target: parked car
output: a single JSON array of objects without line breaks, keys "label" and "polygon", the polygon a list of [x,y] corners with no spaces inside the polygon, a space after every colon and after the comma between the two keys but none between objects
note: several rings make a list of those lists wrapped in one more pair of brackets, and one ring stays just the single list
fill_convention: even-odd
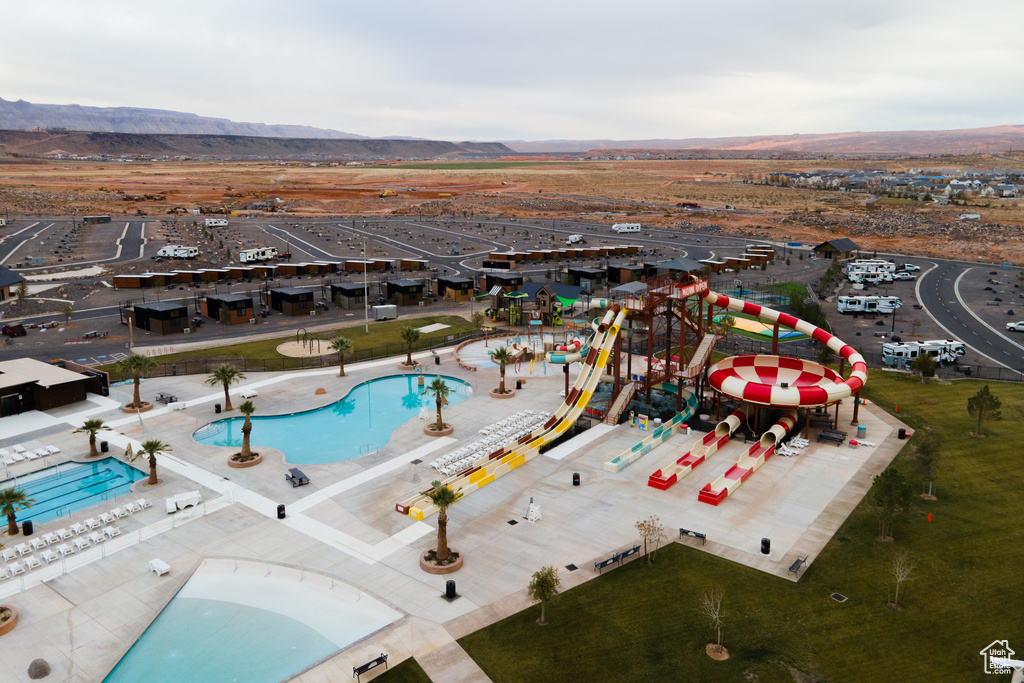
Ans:
[{"label": "parked car", "polygon": [[912,272],[906,271],[900,271],[892,274],[893,280],[912,280],[916,279],[916,275]]},{"label": "parked car", "polygon": [[1006,329],[1009,331],[1024,332],[1024,321],[1018,321],[1016,322],[1011,322],[1006,324]]},{"label": "parked car", "polygon": [[901,264],[900,269],[905,271],[912,272],[920,272],[920,267],[916,265],[908,263],[903,263],[905,264]]},{"label": "parked car", "polygon": [[14,324],[12,325],[4,325],[2,329],[3,335],[13,337],[27,336],[27,333],[23,325],[19,324]]}]

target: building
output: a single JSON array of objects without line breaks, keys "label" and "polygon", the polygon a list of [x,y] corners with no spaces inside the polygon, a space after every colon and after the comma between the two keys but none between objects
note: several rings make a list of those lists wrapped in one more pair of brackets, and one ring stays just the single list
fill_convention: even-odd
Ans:
[{"label": "building", "polygon": [[[485,274],[485,290],[492,295],[503,292],[513,292],[518,290],[523,284],[524,280],[523,276],[519,274],[495,272],[490,272]],[[499,288],[499,292],[494,291],[495,287]]]},{"label": "building", "polygon": [[847,259],[853,256],[855,252],[859,252],[861,248],[848,238],[838,238],[820,244],[814,247],[813,250],[817,257],[831,259]]},{"label": "building", "polygon": [[613,285],[623,284],[631,282],[646,282],[650,269],[645,266],[639,265],[608,265],[606,269],[607,271],[607,280],[609,285]]},{"label": "building", "polygon": [[48,410],[85,400],[87,392],[105,396],[109,394],[109,378],[107,373],[82,366],[71,361],[59,360],[47,362],[24,358],[0,362],[0,418],[32,410]]},{"label": "building", "polygon": [[180,303],[170,302],[148,302],[135,304],[133,316],[135,328],[162,335],[180,333],[188,326],[188,307]]},{"label": "building", "polygon": [[18,274],[3,266],[0,266],[0,301],[5,301],[16,296],[17,285],[25,280],[25,278]]},{"label": "building", "polygon": [[415,305],[423,300],[423,294],[424,286],[421,281],[409,279],[400,279],[386,282],[386,295],[389,302],[393,302],[401,306]]},{"label": "building", "polygon": [[467,278],[452,277],[448,278],[438,278],[436,281],[436,294],[445,300],[458,302],[470,300],[474,293],[473,280]]},{"label": "building", "polygon": [[376,282],[367,284],[364,289],[364,283],[349,283],[343,282],[330,285],[330,293],[331,299],[334,305],[342,309],[348,310],[363,309],[366,304],[365,294],[369,291],[373,291],[377,284]]},{"label": "building", "polygon": [[569,268],[567,271],[565,284],[580,287],[586,291],[591,293],[596,292],[606,286],[607,282],[607,271],[599,268]]},{"label": "building", "polygon": [[311,290],[294,287],[270,289],[270,308],[290,316],[307,315],[314,310],[314,294]]},{"label": "building", "polygon": [[707,264],[683,257],[677,257],[666,261],[644,264],[649,270],[650,275],[652,270],[659,274],[666,273],[677,276],[683,273],[691,273],[695,274],[705,272],[708,267]]},{"label": "building", "polygon": [[221,309],[228,310],[227,324],[245,323],[254,318],[253,298],[249,295],[225,293],[227,294],[210,294],[203,298],[200,304],[200,313],[216,321],[220,321]]}]

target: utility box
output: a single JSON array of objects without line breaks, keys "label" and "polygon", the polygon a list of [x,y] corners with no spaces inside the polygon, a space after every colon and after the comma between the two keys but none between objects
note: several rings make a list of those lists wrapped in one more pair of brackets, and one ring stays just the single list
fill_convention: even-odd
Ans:
[{"label": "utility box", "polygon": [[374,306],[372,309],[373,316],[375,320],[385,320],[397,318],[397,305],[381,305],[379,306]]}]

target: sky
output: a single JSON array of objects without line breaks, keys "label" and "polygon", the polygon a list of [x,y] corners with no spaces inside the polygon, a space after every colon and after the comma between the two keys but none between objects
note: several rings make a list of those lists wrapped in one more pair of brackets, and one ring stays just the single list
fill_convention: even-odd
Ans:
[{"label": "sky", "polygon": [[315,126],[375,137],[398,135],[450,140],[648,139],[887,130],[933,130],[1023,123],[1024,95],[1020,65],[1024,60],[1024,2],[992,2],[979,6],[961,2],[903,0],[839,2],[642,0],[622,2],[560,0],[468,1],[194,1],[153,2],[0,0],[3,48],[0,52],[0,98],[38,103],[158,108],[242,121]]}]

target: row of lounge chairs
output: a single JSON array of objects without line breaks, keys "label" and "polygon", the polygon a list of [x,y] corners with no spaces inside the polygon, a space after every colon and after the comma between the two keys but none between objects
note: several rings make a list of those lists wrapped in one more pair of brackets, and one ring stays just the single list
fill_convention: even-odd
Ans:
[{"label": "row of lounge chairs", "polygon": [[783,443],[776,447],[775,453],[783,456],[790,457],[800,454],[800,451],[809,444],[808,440],[798,436],[794,436],[787,442]]},{"label": "row of lounge chairs", "polygon": [[541,411],[524,410],[506,419],[488,426],[480,430],[482,434],[486,434],[485,438],[451,452],[431,462],[431,466],[442,474],[450,476],[470,466],[478,459],[500,447],[533,431],[547,420],[549,415]]},{"label": "row of lounge chairs", "polygon": [[[0,581],[14,577],[42,566],[42,562],[50,564],[70,555],[94,545],[98,545],[121,534],[121,528],[106,525],[101,531],[92,531],[82,536],[75,536],[70,543],[62,543],[55,547],[35,547],[40,539],[33,539],[30,544],[22,543],[12,549],[22,559],[12,562],[8,556],[8,549],[4,549],[3,554],[8,563],[0,575]],[[34,555],[27,554],[34,548],[42,551],[38,558]]]},{"label": "row of lounge chairs", "polygon": [[29,450],[20,445],[13,445],[10,450],[4,448],[0,448],[0,457],[6,465],[13,465],[20,462],[34,460],[61,452],[60,449],[52,445]]}]

